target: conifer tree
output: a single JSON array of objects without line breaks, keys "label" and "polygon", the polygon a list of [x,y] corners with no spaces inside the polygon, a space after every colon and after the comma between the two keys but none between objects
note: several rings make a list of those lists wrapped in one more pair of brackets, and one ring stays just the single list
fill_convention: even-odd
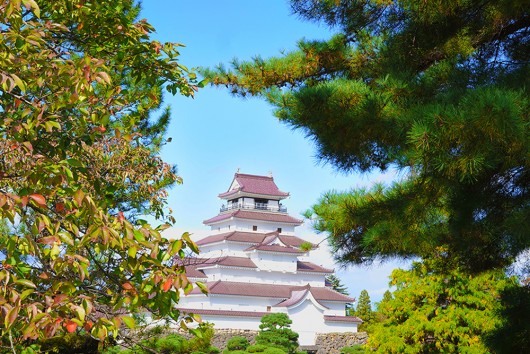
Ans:
[{"label": "conifer tree", "polygon": [[287,314],[283,313],[273,313],[262,317],[260,326],[259,324],[260,331],[255,339],[257,344],[264,345],[281,349],[290,354],[295,353],[298,346],[298,337],[300,336],[289,327],[292,323]]},{"label": "conifer tree", "polygon": [[349,295],[348,291],[346,287],[342,282],[340,278],[333,274],[326,276],[326,281],[330,283],[332,289],[340,293],[348,296]]},{"label": "conifer tree", "polygon": [[377,258],[430,256],[441,246],[465,268],[474,272],[507,266],[519,254],[530,246],[530,155],[529,120],[530,102],[528,92],[530,81],[530,2],[526,0],[462,1],[377,1],[291,0],[293,13],[308,21],[322,22],[332,27],[337,34],[327,41],[301,40],[295,52],[266,60],[258,57],[248,62],[234,62],[231,69],[222,68],[206,72],[214,84],[227,86],[236,95],[260,95],[276,106],[276,115],[283,123],[300,130],[317,143],[320,158],[347,172],[398,169],[401,180],[390,186],[377,185],[370,189],[360,189],[349,192],[328,192],[312,209],[318,230],[330,232],[335,256],[343,263],[369,263]]},{"label": "conifer tree", "polygon": [[357,301],[357,305],[355,310],[354,315],[360,318],[363,322],[358,329],[364,332],[368,326],[374,319],[374,315],[371,304],[371,300],[369,294],[367,290],[363,289],[361,292]]},{"label": "conifer tree", "polygon": [[386,303],[392,300],[393,297],[391,292],[388,290],[386,290],[381,301],[377,304],[379,307],[379,304]]},{"label": "conifer tree", "polygon": [[361,318],[364,321],[368,321],[371,319],[372,315],[371,299],[367,290],[363,289],[361,292],[357,302],[357,305],[355,313],[356,316]]}]

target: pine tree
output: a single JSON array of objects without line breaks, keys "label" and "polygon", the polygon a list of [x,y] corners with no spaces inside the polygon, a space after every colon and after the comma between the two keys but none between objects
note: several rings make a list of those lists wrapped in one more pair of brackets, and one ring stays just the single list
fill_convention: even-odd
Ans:
[{"label": "pine tree", "polygon": [[282,122],[301,130],[317,143],[320,158],[346,172],[397,169],[403,179],[390,186],[379,185],[346,193],[328,192],[312,210],[317,230],[330,232],[335,255],[342,263],[369,263],[373,260],[397,257],[428,257],[442,247],[463,266],[474,272],[507,266],[522,251],[530,247],[530,126],[529,122],[530,52],[530,4],[528,0],[464,1],[375,1],[291,0],[291,7],[295,14],[309,21],[322,22],[332,27],[337,34],[327,41],[301,40],[296,51],[277,58],[265,60],[259,57],[249,62],[234,62],[231,69],[220,68],[206,72],[214,84],[224,85],[237,95],[260,95],[276,106],[276,114]]},{"label": "pine tree", "polygon": [[[318,231],[329,233],[334,256],[343,264],[368,264],[376,260],[418,257],[427,259],[443,251],[458,271],[476,274],[491,270],[502,270],[530,246],[530,94],[530,0],[455,1],[378,1],[290,0],[293,13],[306,20],[324,23],[333,28],[335,35],[328,40],[301,40],[296,51],[268,60],[258,57],[248,62],[234,61],[231,69],[221,68],[204,72],[215,84],[225,86],[237,96],[260,95],[276,107],[275,115],[289,126],[300,130],[317,143],[319,157],[345,172],[360,172],[396,170],[401,179],[390,185],[378,184],[369,189],[358,189],[347,192],[327,192],[309,212]],[[524,321],[525,311],[511,311],[506,323]],[[529,292],[521,291],[525,301],[530,302]],[[529,338],[530,334],[519,332],[517,338]],[[501,301],[511,301],[509,295]],[[530,351],[530,346],[519,350]]]},{"label": "pine tree", "polygon": [[290,354],[295,353],[298,346],[298,337],[300,336],[289,327],[292,323],[287,314],[283,313],[273,313],[275,314],[266,315],[262,317],[260,326],[259,324],[260,331],[256,337],[255,340],[257,344],[283,349]]},{"label": "pine tree", "polygon": [[340,293],[348,296],[349,294],[346,286],[342,283],[340,278],[333,274],[326,276],[326,281],[331,285],[332,289]]}]

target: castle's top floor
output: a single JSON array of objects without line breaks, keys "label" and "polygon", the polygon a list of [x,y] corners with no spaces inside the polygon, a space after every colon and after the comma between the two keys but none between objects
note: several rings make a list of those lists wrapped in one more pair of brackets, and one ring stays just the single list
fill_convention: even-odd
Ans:
[{"label": "castle's top floor", "polygon": [[273,200],[279,201],[288,197],[289,193],[281,191],[279,189],[275,183],[273,176],[262,176],[246,174],[236,173],[232,182],[229,188],[226,192],[219,194],[220,199],[231,200],[246,197],[251,197],[256,199]]}]

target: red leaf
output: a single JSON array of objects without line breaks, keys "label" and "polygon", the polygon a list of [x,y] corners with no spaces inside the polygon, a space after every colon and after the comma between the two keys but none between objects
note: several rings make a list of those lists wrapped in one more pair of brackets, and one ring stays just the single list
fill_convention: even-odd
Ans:
[{"label": "red leaf", "polygon": [[46,205],[46,201],[45,197],[40,194],[31,194],[29,197],[37,204],[40,206],[45,207]]},{"label": "red leaf", "polygon": [[166,292],[171,288],[172,283],[172,279],[167,279],[164,283],[163,282],[162,289],[165,293]]},{"label": "red leaf", "polygon": [[125,217],[123,213],[123,212],[120,211],[118,214],[117,218],[120,223],[123,223],[125,221]]},{"label": "red leaf", "polygon": [[69,320],[63,325],[65,326],[67,331],[70,333],[74,332],[77,328],[78,324],[70,320]]},{"label": "red leaf", "polygon": [[92,321],[88,321],[84,324],[84,328],[87,332],[90,331],[93,326],[93,322]]},{"label": "red leaf", "polygon": [[130,290],[134,289],[134,288],[130,282],[127,282],[123,284],[122,287],[126,290]]},{"label": "red leaf", "polygon": [[46,236],[48,237],[43,237],[37,240],[38,243],[42,244],[51,245],[61,240],[56,236]]}]

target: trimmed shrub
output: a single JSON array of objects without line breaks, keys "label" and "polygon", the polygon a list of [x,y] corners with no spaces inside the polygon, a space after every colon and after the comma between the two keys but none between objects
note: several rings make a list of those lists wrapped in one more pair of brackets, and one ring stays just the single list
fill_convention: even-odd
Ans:
[{"label": "trimmed shrub", "polygon": [[249,353],[256,353],[266,351],[264,350],[268,348],[266,345],[258,344],[254,344],[256,345],[251,345],[247,347],[246,351]]},{"label": "trimmed shrub", "polygon": [[234,336],[227,341],[227,349],[231,351],[240,350],[246,350],[247,348],[250,344],[247,338],[239,336]]}]

